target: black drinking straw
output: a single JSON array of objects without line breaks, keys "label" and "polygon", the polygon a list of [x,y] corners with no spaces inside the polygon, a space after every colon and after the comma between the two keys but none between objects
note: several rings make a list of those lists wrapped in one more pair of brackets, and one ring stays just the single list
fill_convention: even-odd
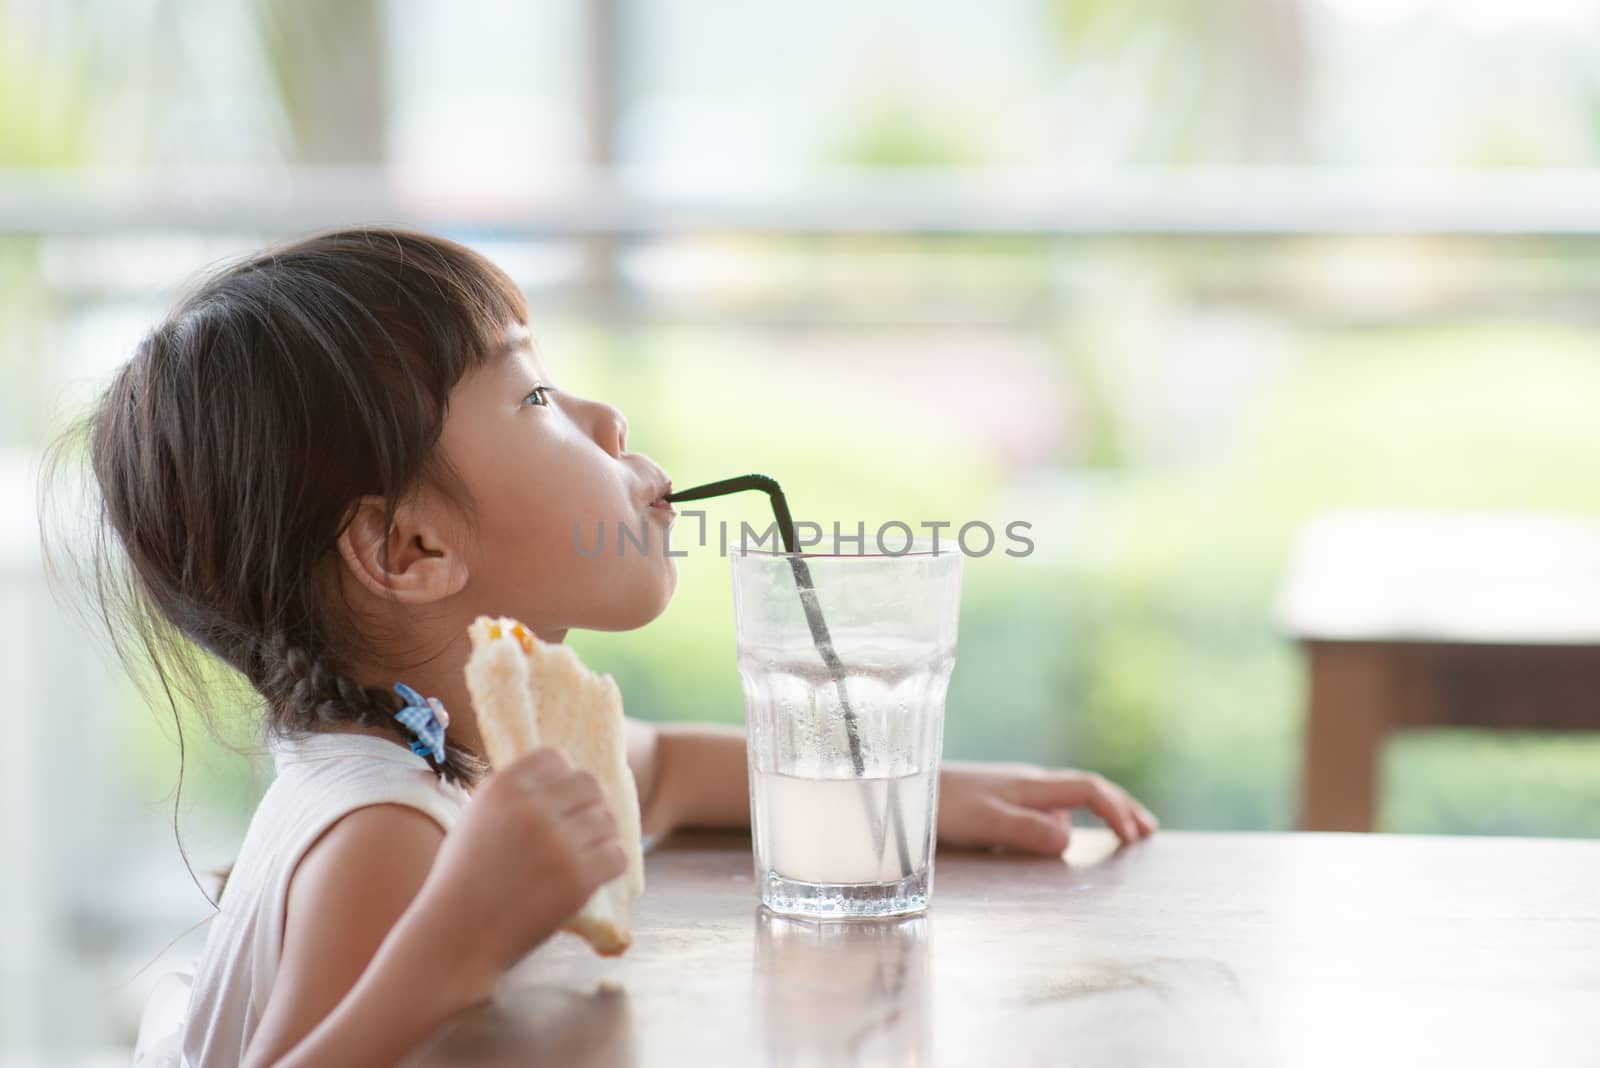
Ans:
[{"label": "black drinking straw", "polygon": [[[791,568],[813,642],[836,686],[845,723],[853,768],[857,778],[865,775],[865,769],[857,720],[848,698],[844,665],[834,649],[807,563],[798,554],[793,521],[784,493],[776,480],[766,475],[748,474],[669,493],[665,499],[673,503],[711,498],[748,490],[757,490],[767,494]],[[898,801],[897,785],[891,776],[887,781],[887,796],[902,878],[910,875],[910,861],[902,813]],[[868,794],[868,806],[874,837],[882,848],[883,835],[880,820]]]}]

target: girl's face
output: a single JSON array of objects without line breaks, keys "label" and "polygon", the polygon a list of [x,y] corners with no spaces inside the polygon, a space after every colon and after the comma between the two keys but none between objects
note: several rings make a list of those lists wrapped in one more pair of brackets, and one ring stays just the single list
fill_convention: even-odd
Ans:
[{"label": "girl's face", "polygon": [[452,393],[440,445],[474,502],[473,536],[468,539],[466,593],[475,612],[517,617],[539,633],[554,636],[570,627],[617,631],[644,625],[664,610],[676,586],[676,560],[666,554],[666,533],[676,513],[661,499],[671,488],[666,472],[648,457],[627,450],[627,422],[617,408],[561,391],[531,346],[527,329],[513,323],[506,332],[507,347],[499,357],[465,375]]}]

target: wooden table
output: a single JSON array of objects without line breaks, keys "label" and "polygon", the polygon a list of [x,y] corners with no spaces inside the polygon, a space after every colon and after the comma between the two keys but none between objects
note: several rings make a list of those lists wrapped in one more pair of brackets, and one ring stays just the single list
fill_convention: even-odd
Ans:
[{"label": "wooden table", "polygon": [[495,1004],[459,1016],[416,1061],[424,1065],[1025,1065],[1600,1064],[1600,842],[1386,836],[1162,833],[1122,852],[1104,831],[1080,831],[1062,860],[941,852],[932,907],[924,917],[895,921],[817,924],[776,918],[759,909],[747,841],[680,837],[651,853],[631,951],[620,960],[602,960],[572,936],[557,935],[508,974]]},{"label": "wooden table", "polygon": [[1393,732],[1441,727],[1572,731],[1600,729],[1600,520],[1554,515],[1355,512],[1331,514],[1310,524],[1297,540],[1279,602],[1279,621],[1305,650],[1308,669],[1307,713],[1299,826],[1306,830],[1368,831],[1377,826],[1382,748]]}]

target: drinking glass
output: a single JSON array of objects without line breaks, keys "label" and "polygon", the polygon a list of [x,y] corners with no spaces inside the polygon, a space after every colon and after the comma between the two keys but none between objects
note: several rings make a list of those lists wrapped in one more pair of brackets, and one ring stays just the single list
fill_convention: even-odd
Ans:
[{"label": "drinking glass", "polygon": [[945,697],[956,648],[963,554],[954,549],[915,545],[901,555],[780,553],[735,546],[732,561],[738,667],[746,699],[751,816],[756,872],[763,903],[775,913],[825,918],[876,917],[923,912],[931,894]]}]

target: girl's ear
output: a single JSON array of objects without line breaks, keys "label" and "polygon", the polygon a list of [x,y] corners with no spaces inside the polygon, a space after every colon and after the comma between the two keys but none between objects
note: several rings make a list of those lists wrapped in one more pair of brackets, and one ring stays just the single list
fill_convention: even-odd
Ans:
[{"label": "girl's ear", "polygon": [[393,522],[386,530],[385,501],[379,496],[364,496],[353,505],[348,520],[336,544],[346,570],[369,591],[381,597],[409,604],[432,603],[461,591],[469,577],[457,530],[446,526],[443,510],[429,509],[416,494],[396,507]]}]

